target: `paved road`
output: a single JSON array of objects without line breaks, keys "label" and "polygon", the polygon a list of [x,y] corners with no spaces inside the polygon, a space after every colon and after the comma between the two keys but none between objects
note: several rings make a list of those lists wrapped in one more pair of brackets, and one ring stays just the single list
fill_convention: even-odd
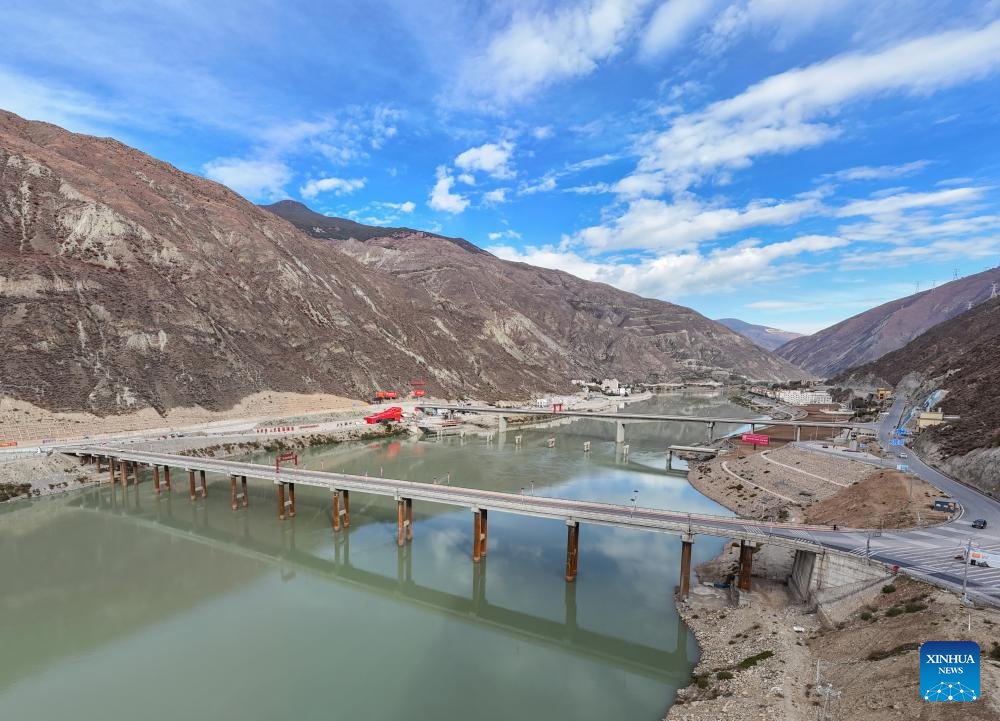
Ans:
[{"label": "paved road", "polygon": [[[884,532],[882,536],[871,539],[872,558],[897,564],[918,576],[936,580],[954,589],[961,589],[964,575],[967,569],[969,590],[984,594],[1000,604],[1000,569],[969,567],[954,558],[966,545],[971,537],[974,546],[1000,554],[1000,503],[928,466],[909,448],[899,448],[909,456],[905,459],[895,458],[885,462],[889,467],[904,462],[911,472],[940,489],[961,504],[963,510],[949,523],[934,527],[915,530]],[[906,398],[899,397],[878,425],[878,439],[884,449],[895,450],[889,443],[908,405]],[[862,534],[856,545],[848,550],[858,555],[864,555],[867,538]],[[985,530],[974,530],[970,523],[977,518],[987,519],[988,524]]]}]

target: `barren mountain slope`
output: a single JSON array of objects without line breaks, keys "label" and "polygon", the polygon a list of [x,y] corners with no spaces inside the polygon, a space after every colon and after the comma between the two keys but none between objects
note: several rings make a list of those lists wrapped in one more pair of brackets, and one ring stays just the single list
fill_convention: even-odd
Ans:
[{"label": "barren mountain slope", "polygon": [[965,311],[970,301],[974,306],[990,297],[991,282],[1000,281],[1000,267],[945,283],[938,287],[881,305],[809,336],[795,339],[780,347],[776,353],[795,364],[824,377],[832,376],[850,368],[875,359],[902,346],[933,326]]},{"label": "barren mountain slope", "polygon": [[[519,314],[490,297],[490,286],[468,280],[469,301],[444,297],[404,274],[386,273],[357,262],[337,244],[312,238],[218,184],[188,174],[113,140],[79,135],[0,111],[0,331],[5,339],[0,392],[54,410],[87,410],[99,413],[195,405],[222,410],[255,391],[329,392],[360,397],[379,387],[403,388],[408,379],[426,377],[431,392],[454,396],[464,392],[488,399],[565,388],[569,378],[584,375],[614,375],[633,379],[681,377],[678,363],[639,332],[615,326],[598,306],[580,315],[549,311],[528,287],[521,294],[532,315]],[[727,357],[726,334],[717,348],[700,350],[748,373],[756,368]],[[783,372],[785,364],[766,356],[761,368]],[[559,274],[569,286],[585,282]],[[629,319],[611,313],[619,326]],[[695,323],[705,320],[688,310]]]},{"label": "barren mountain slope", "polygon": [[[773,380],[808,376],[738,334],[686,307],[642,297],[558,271],[502,260],[465,241],[406,229],[386,229],[380,237],[367,225],[364,231],[337,242],[336,246],[371,268],[394,275],[409,286],[426,290],[446,308],[467,317],[474,317],[503,344],[511,333],[526,333],[544,345],[553,344],[579,361],[580,377],[607,375],[609,366],[624,380],[664,381],[705,376],[713,371],[724,376],[730,372],[753,378]],[[267,207],[317,237],[331,237],[323,227],[324,218],[337,224],[341,221],[313,213],[299,203],[285,201]]]}]

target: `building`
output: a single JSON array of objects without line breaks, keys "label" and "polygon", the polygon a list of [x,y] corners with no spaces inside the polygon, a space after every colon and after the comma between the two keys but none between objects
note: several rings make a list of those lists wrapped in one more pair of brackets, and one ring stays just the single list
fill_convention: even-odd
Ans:
[{"label": "building", "polygon": [[796,405],[829,404],[833,403],[830,393],[826,391],[804,390],[779,390],[776,397],[783,402],[792,405]]},{"label": "building", "polygon": [[945,422],[945,418],[942,410],[940,408],[933,411],[921,411],[917,420],[917,425],[918,429],[923,429],[940,424]]},{"label": "building", "polygon": [[876,392],[876,396],[879,401],[883,400],[892,396],[892,388],[878,388]]},{"label": "building", "polygon": [[620,385],[618,379],[604,379],[601,384],[601,389],[605,394],[612,395],[618,395]]}]

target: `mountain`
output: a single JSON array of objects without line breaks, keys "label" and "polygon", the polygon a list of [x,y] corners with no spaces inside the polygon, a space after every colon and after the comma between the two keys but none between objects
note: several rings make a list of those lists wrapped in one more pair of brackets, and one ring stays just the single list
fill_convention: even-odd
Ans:
[{"label": "mountain", "polygon": [[[569,378],[609,375],[631,380],[682,378],[719,369],[767,379],[794,375],[795,369],[689,309],[644,299],[558,272],[504,264],[493,256],[435,236],[400,229],[397,236],[359,241],[316,238],[218,184],[184,172],[112,139],[80,135],[0,111],[0,329],[4,342],[0,392],[54,411],[85,410],[105,414],[150,407],[160,412],[183,405],[222,410],[257,391],[324,392],[364,398],[377,388],[403,388],[410,378],[426,377],[429,392],[453,398],[466,393],[488,400],[570,388]],[[520,312],[491,293],[499,285],[518,298]],[[416,254],[393,250],[393,244],[425,248]],[[533,279],[539,286],[518,286],[513,278]],[[482,262],[455,268],[458,257]]]},{"label": "mountain", "polygon": [[[337,248],[374,270],[391,275],[410,286],[426,290],[451,311],[471,319],[516,353],[512,339],[519,336],[539,349],[546,347],[571,357],[594,359],[577,377],[595,377],[610,374],[596,371],[612,358],[616,359],[616,374],[624,380],[666,381],[669,377],[687,379],[718,373],[735,373],[754,378],[803,378],[809,375],[752,344],[738,334],[688,308],[631,294],[604,284],[583,280],[567,273],[499,259],[467,241],[408,229],[381,229],[381,234],[366,226],[360,234],[335,242]],[[292,200],[266,206],[315,238],[327,238],[318,215]]]},{"label": "mountain", "polygon": [[1000,298],[988,300],[959,315],[933,327],[902,347],[876,360],[852,369],[832,380],[833,384],[854,388],[865,388],[875,385],[902,386],[914,399],[923,399],[938,389],[947,391],[939,404],[946,414],[960,416],[959,420],[930,428],[918,435],[917,448],[949,473],[980,488],[1000,492],[1000,408],[996,401],[1000,378]]},{"label": "mountain", "polygon": [[747,338],[757,345],[769,351],[774,351],[789,341],[803,336],[802,334],[778,329],[772,327],[749,323],[735,318],[722,318],[715,321]]},{"label": "mountain", "polygon": [[792,340],[778,349],[776,353],[796,365],[823,377],[830,377],[850,368],[878,358],[901,347],[935,325],[967,310],[969,304],[976,305],[991,297],[991,283],[1000,281],[1000,268],[995,268],[946,283],[938,287],[886,303],[811,335]]}]

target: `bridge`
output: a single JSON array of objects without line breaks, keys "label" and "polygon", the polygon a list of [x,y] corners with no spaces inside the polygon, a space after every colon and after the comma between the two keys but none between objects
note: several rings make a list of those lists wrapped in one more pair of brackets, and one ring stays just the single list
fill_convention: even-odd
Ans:
[{"label": "bridge", "polygon": [[625,422],[672,422],[705,423],[707,430],[707,443],[714,441],[714,432],[716,424],[724,424],[740,426],[749,426],[752,433],[759,426],[774,426],[795,428],[795,441],[801,441],[801,428],[818,428],[838,430],[872,428],[872,424],[841,421],[774,420],[758,418],[743,419],[739,418],[631,413],[574,411],[570,410],[555,410],[544,408],[498,408],[490,406],[480,406],[437,404],[419,404],[419,408],[430,408],[461,413],[470,413],[495,415],[499,417],[499,433],[507,431],[507,416],[536,416],[598,419],[616,422],[616,443],[625,443]]},{"label": "bridge", "polygon": [[472,561],[479,564],[488,551],[488,515],[490,510],[558,520],[567,524],[566,581],[572,583],[577,576],[580,524],[585,523],[661,533],[681,537],[681,563],[678,594],[685,598],[689,591],[692,545],[697,534],[736,539],[740,542],[738,585],[742,590],[750,590],[753,553],[764,542],[794,549],[811,577],[814,558],[819,554],[846,554],[855,542],[840,536],[848,531],[839,531],[828,526],[760,522],[732,517],[702,514],[486,490],[285,467],[100,446],[77,446],[58,449],[64,453],[79,456],[82,463],[106,464],[111,484],[138,485],[140,467],[152,468],[154,491],[171,490],[171,467],[187,473],[191,502],[207,496],[206,472],[230,477],[233,512],[248,505],[247,478],[264,481],[276,485],[278,518],[282,520],[295,516],[295,486],[304,485],[329,490],[332,498],[332,520],[334,533],[350,525],[350,493],[364,493],[393,498],[397,503],[397,545],[401,548],[413,539],[412,511],[414,500],[470,509],[473,516]]}]

